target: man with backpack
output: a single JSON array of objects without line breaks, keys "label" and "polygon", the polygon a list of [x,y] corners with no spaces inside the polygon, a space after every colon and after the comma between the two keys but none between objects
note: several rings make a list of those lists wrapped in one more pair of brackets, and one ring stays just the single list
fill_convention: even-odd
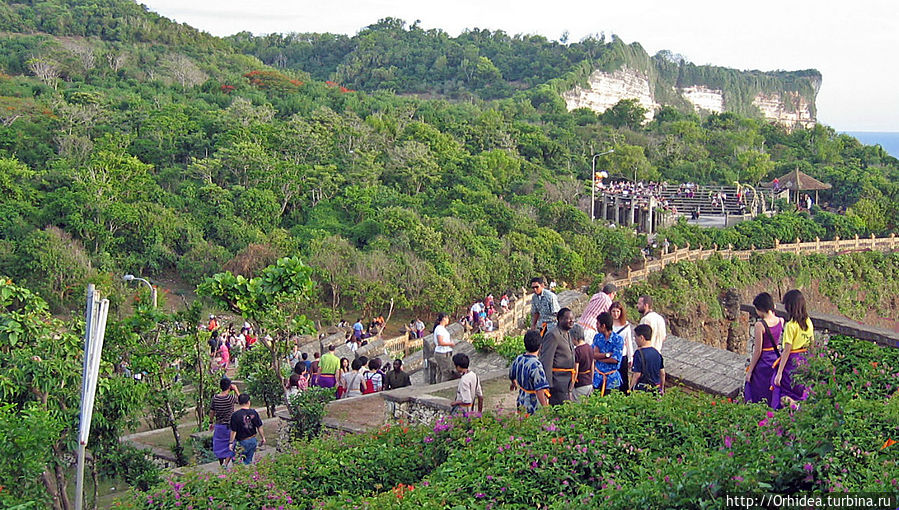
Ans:
[{"label": "man with backpack", "polygon": [[252,463],[258,443],[256,438],[257,432],[261,439],[261,444],[264,445],[266,441],[263,429],[263,424],[259,415],[254,409],[250,408],[250,396],[246,393],[238,395],[238,405],[241,407],[231,415],[230,422],[231,433],[230,438],[230,446],[233,451],[237,444],[239,443],[243,451],[244,458],[243,463],[247,465]]}]

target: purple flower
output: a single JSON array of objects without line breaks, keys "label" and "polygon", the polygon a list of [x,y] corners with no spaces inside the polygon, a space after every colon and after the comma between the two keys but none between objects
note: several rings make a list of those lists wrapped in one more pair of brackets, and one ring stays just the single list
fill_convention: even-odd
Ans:
[{"label": "purple flower", "polygon": [[813,465],[810,463],[806,463],[803,468],[804,470],[808,472],[812,472],[813,470]]},{"label": "purple flower", "polygon": [[426,443],[431,443],[435,440],[430,436],[427,436],[422,440]]},{"label": "purple flower", "polygon": [[732,444],[732,440],[730,436],[725,436],[724,439],[724,444],[726,448],[731,448]]}]

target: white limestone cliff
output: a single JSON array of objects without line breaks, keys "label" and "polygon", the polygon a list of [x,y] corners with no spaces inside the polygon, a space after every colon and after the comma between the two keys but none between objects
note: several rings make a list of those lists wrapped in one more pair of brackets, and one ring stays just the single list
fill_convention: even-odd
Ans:
[{"label": "white limestone cliff", "polygon": [[[612,72],[594,71],[591,75],[586,88],[578,86],[562,94],[569,111],[584,107],[600,113],[613,106],[621,100],[635,98],[647,110],[646,121],[652,120],[655,111],[662,106],[656,101],[651,82],[645,73],[625,67]],[[816,120],[812,112],[812,105],[797,92],[788,92],[785,97],[778,93],[765,94],[761,93],[755,97],[752,104],[758,108],[766,120],[776,122],[788,128],[792,128],[798,124],[807,128],[815,125]],[[673,90],[698,111],[720,113],[728,111],[723,91],[701,85],[693,86]]]},{"label": "white limestone cliff", "polygon": [[648,77],[640,72],[623,66],[621,69],[608,73],[600,71],[593,72],[589,79],[589,89],[578,86],[562,95],[569,111],[579,108],[585,107],[597,112],[601,113],[613,106],[623,99],[636,98],[643,107],[647,110],[646,121],[652,120],[655,110],[661,106],[655,102]]},{"label": "white limestone cliff", "polygon": [[696,111],[705,111],[715,113],[720,113],[725,112],[723,92],[719,89],[715,89],[700,85],[683,88],[679,91],[682,97],[692,104]]},{"label": "white limestone cliff", "polygon": [[[798,124],[806,128],[813,127],[816,122],[816,118],[812,115],[810,105],[802,96],[795,92],[788,92],[785,99],[781,94],[758,94],[753,101],[753,105],[757,106],[762,112],[765,118],[771,120],[776,120],[778,123],[788,127],[792,127]],[[787,102],[792,105],[792,108],[787,109]]]}]

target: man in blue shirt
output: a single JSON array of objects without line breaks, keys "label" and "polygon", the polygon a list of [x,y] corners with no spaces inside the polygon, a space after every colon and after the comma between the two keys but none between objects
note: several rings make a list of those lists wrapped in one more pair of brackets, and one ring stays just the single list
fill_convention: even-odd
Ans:
[{"label": "man in blue shirt", "polygon": [[518,356],[510,366],[509,377],[512,382],[510,390],[518,389],[517,408],[528,414],[534,414],[539,406],[547,406],[549,402],[546,394],[550,388],[546,377],[544,368],[537,356],[542,342],[539,332],[535,331],[529,331],[525,334],[524,341],[526,353]]},{"label": "man in blue shirt", "polygon": [[593,340],[593,350],[595,366],[593,386],[603,397],[608,390],[619,388],[621,381],[619,370],[624,345],[623,338],[613,331],[613,321],[611,316],[607,311],[597,315],[596,326],[597,333]]},{"label": "man in blue shirt", "polygon": [[352,325],[354,340],[361,341],[363,331],[364,327],[361,321],[361,317]]}]

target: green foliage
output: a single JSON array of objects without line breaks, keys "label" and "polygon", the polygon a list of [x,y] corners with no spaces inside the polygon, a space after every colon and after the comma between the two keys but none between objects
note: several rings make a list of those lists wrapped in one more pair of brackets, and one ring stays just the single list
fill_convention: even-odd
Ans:
[{"label": "green foliage", "polygon": [[270,352],[259,345],[244,352],[241,356],[238,372],[239,377],[244,380],[246,387],[245,391],[258,402],[264,402],[269,414],[273,416],[275,408],[283,403],[284,397],[284,386],[282,382],[282,374],[273,368]]},{"label": "green foliage", "polygon": [[291,418],[289,425],[289,436],[292,441],[309,440],[319,436],[321,431],[322,423],[327,403],[335,399],[335,391],[331,388],[310,387],[306,390],[290,396],[287,400],[287,408]]},{"label": "green foliage", "polygon": [[[54,497],[64,497],[60,487],[42,485],[43,474],[52,479],[66,469],[65,457],[74,450],[80,398],[79,391],[83,362],[83,342],[77,330],[84,328],[78,321],[68,324],[49,316],[47,303],[33,293],[5,278],[0,278],[0,432],[8,457],[20,459],[0,470],[0,483],[4,488],[0,495],[4,504],[34,500],[46,504]],[[146,394],[133,379],[122,377],[114,373],[109,353],[105,351],[101,364],[91,438],[88,445],[100,466],[108,461],[104,454],[108,445],[117,444],[119,434],[138,417]]]},{"label": "green foliage", "polygon": [[511,363],[517,356],[524,353],[523,335],[498,337],[494,336],[486,336],[483,334],[476,334],[471,337],[470,341],[477,350],[483,352],[495,352]]},{"label": "green foliage", "polygon": [[145,491],[162,481],[161,470],[153,464],[142,451],[126,444],[121,444],[112,452],[108,454],[106,463],[101,466],[100,473],[103,477],[121,479],[129,485],[141,491]]},{"label": "green foliage", "polygon": [[604,112],[600,117],[602,122],[616,128],[626,127],[634,130],[639,129],[645,118],[646,108],[642,107],[637,99],[623,99]]}]

